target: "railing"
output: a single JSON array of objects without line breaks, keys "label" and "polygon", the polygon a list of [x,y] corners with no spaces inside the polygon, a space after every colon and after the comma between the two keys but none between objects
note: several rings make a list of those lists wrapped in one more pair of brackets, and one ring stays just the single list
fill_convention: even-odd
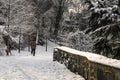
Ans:
[{"label": "railing", "polygon": [[[59,48],[55,48],[54,51],[54,55],[53,60],[56,61],[61,62],[59,63],[65,64],[65,66],[73,72],[79,74],[85,78],[85,80],[120,80],[120,67],[119,67],[120,65],[118,66],[117,67],[115,63],[120,64],[120,61],[116,60],[109,59],[105,57],[98,55],[90,53],[81,52],[70,48],[64,47],[57,47]],[[108,61],[103,61],[105,60],[110,60]],[[94,60],[95,59],[97,60]]]}]

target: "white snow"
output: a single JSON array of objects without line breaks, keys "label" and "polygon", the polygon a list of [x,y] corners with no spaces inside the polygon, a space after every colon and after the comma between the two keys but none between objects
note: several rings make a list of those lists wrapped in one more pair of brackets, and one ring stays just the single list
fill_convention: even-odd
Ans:
[{"label": "white snow", "polygon": [[120,60],[113,59],[105,57],[101,55],[96,54],[87,52],[84,52],[72,49],[67,47],[61,46],[62,47],[58,47],[56,48],[67,52],[68,52],[72,54],[75,54],[87,57],[88,59],[89,60],[93,62],[97,62],[98,63],[103,64],[117,68],[119,68],[120,70]]},{"label": "white snow", "polygon": [[[15,37],[10,36],[13,41],[17,43],[19,43],[19,35]],[[21,38],[21,43],[23,41]],[[21,36],[22,36],[22,35],[21,34]]]},{"label": "white snow", "polygon": [[45,50],[45,46],[37,46],[36,52],[36,56],[32,56],[27,50],[27,48],[25,51],[21,51],[21,53],[18,53],[18,51],[12,51],[12,56],[1,56],[0,59],[0,80],[85,80],[79,75],[75,74],[71,72],[63,65],[57,62],[53,62],[53,49],[56,45],[50,42],[48,42],[48,49],[47,53]]},{"label": "white snow", "polygon": [[7,31],[3,30],[5,29],[5,26],[0,26],[0,33],[5,34],[3,35],[8,35]]}]

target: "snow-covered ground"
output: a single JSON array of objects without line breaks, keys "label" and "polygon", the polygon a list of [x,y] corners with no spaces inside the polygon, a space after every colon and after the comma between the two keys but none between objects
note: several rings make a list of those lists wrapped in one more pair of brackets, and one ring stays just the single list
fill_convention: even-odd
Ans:
[{"label": "snow-covered ground", "polygon": [[57,62],[53,62],[53,49],[56,45],[50,42],[48,42],[48,52],[45,51],[45,47],[43,45],[43,47],[41,46],[37,46],[36,55],[37,56],[32,56],[31,57],[30,52],[26,51],[28,50],[22,51],[20,52],[22,53],[18,53],[18,51],[12,51],[13,55],[11,56],[1,56],[0,59],[0,80],[85,80],[79,75],[77,75],[71,72],[63,65]]}]

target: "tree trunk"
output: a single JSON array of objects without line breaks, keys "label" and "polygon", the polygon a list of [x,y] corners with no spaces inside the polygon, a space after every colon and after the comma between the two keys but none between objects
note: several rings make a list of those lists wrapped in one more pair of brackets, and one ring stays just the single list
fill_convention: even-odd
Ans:
[{"label": "tree trunk", "polygon": [[58,6],[57,14],[56,17],[56,21],[54,27],[55,27],[54,34],[57,38],[58,35],[58,33],[60,26],[60,22],[62,18],[64,10],[64,5],[61,4],[63,4],[63,0],[61,0],[60,5],[61,6]]},{"label": "tree trunk", "polygon": [[37,32],[36,37],[36,44],[38,44],[39,36],[39,28],[37,29],[36,27],[36,34]]},{"label": "tree trunk", "polygon": [[21,29],[20,27],[19,36],[19,48],[18,52],[20,53],[21,47]]}]

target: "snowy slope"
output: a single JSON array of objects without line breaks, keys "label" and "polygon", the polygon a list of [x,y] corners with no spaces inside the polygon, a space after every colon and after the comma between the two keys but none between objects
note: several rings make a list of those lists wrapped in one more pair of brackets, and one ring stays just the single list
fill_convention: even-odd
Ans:
[{"label": "snowy slope", "polygon": [[45,52],[45,45],[44,47],[38,46],[37,45],[36,56],[34,56],[34,57],[29,54],[31,53],[26,50],[21,52],[22,53],[17,53],[17,51],[12,51],[13,55],[14,56],[6,56],[0,57],[0,80],[85,80],[82,77],[71,72],[67,69],[66,68],[65,66],[56,62],[53,62],[52,59],[53,51],[53,47],[57,45],[54,44],[49,42],[48,45],[48,52]]}]

